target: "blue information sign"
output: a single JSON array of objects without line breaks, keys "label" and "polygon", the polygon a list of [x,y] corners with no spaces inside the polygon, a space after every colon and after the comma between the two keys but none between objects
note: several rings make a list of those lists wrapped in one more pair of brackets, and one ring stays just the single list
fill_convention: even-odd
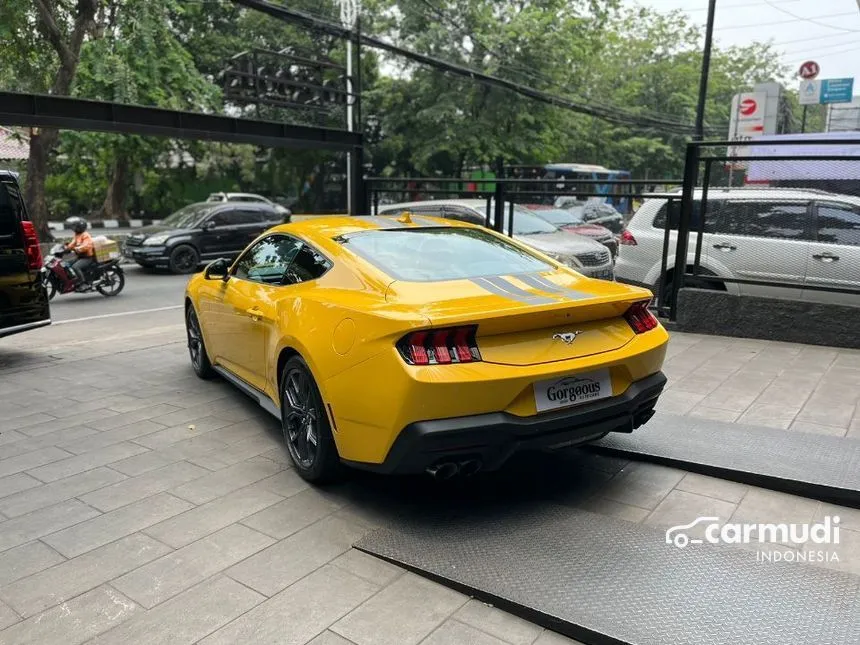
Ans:
[{"label": "blue information sign", "polygon": [[841,78],[839,79],[825,79],[821,81],[820,103],[824,104],[843,103],[851,103],[853,96],[853,78]]}]

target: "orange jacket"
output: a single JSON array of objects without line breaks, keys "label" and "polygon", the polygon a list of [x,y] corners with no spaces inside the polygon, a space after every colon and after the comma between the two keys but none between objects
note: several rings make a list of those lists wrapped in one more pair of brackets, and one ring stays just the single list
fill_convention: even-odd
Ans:
[{"label": "orange jacket", "polygon": [[67,248],[74,251],[79,257],[89,257],[94,255],[94,244],[92,236],[88,232],[84,231],[83,233],[75,234],[73,240],[66,245]]}]

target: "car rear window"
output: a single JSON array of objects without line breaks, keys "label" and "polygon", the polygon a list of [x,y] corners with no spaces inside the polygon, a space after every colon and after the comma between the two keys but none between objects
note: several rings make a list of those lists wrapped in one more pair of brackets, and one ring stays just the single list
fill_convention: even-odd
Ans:
[{"label": "car rear window", "polygon": [[382,230],[366,231],[338,238],[345,247],[396,279],[419,282],[455,280],[491,275],[506,275],[549,270],[553,267],[530,253],[501,238],[481,229],[450,227],[435,227],[426,229]]},{"label": "car rear window", "polygon": [[17,189],[13,184],[0,181],[0,236],[7,238],[16,237],[21,219],[19,195]]}]

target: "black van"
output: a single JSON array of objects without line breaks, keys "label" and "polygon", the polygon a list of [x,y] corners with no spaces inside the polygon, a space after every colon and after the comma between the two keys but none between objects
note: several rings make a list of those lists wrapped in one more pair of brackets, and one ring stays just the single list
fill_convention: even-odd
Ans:
[{"label": "black van", "polygon": [[34,224],[30,222],[24,205],[16,175],[8,171],[0,170],[0,337],[47,325],[51,323],[48,298],[41,281],[42,255]]}]

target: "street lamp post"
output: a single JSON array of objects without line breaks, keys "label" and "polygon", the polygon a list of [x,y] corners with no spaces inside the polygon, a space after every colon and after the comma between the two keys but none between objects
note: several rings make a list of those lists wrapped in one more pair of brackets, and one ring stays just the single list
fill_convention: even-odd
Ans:
[{"label": "street lamp post", "polygon": [[[353,70],[353,38],[349,37],[346,43],[346,83],[347,91],[346,112],[347,130],[352,133],[355,127],[354,118],[354,106],[356,99],[356,91]],[[339,0],[340,8],[340,19],[343,27],[353,30],[357,23],[360,8],[359,0]],[[354,191],[353,181],[357,179],[353,177],[353,153],[348,152],[346,160],[347,172],[347,210],[350,215],[356,215],[353,190]]]},{"label": "street lamp post", "polygon": [[704,138],[704,116],[707,94],[707,90],[713,37],[715,10],[716,0],[709,0],[702,65],[701,70],[700,82],[698,100],[695,123],[695,140],[701,140]]}]

